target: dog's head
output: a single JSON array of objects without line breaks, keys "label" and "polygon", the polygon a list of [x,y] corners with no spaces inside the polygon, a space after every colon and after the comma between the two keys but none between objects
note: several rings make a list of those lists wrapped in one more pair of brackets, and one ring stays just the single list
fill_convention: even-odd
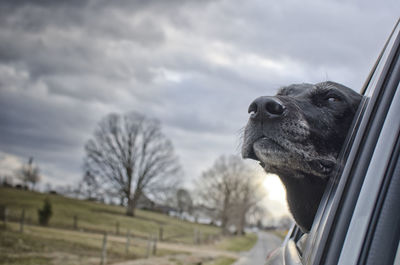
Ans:
[{"label": "dog's head", "polygon": [[[288,198],[298,190],[291,191],[290,183],[295,182],[299,190],[299,184],[320,182],[325,184],[337,162],[336,160],[358,107],[361,96],[352,90],[340,84],[332,82],[324,82],[316,84],[296,84],[281,88],[274,97],[265,96],[255,99],[250,105],[248,110],[250,117],[244,133],[244,140],[242,151],[242,157],[258,160],[266,172],[279,174],[287,189]],[[293,214],[296,207],[301,212],[299,204],[293,205],[288,201]],[[310,209],[309,202],[300,202]],[[317,205],[312,205],[313,211],[316,211]],[[323,189],[324,185],[320,184],[318,188]],[[295,200],[301,200],[301,198],[291,198]],[[298,183],[291,180],[297,179]]]}]

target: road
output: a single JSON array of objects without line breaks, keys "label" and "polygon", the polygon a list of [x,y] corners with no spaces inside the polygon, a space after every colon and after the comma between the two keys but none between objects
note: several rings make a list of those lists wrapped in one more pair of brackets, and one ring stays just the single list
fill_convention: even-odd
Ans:
[{"label": "road", "polygon": [[274,234],[266,232],[258,232],[258,240],[256,244],[250,251],[241,253],[241,257],[232,265],[262,265],[265,263],[267,254],[282,244],[282,240]]}]

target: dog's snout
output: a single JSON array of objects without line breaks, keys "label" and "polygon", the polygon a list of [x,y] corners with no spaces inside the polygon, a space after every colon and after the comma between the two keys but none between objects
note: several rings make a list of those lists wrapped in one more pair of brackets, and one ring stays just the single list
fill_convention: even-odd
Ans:
[{"label": "dog's snout", "polygon": [[265,96],[264,97],[260,97],[254,100],[250,105],[248,111],[249,114],[250,112],[250,118],[254,120],[269,120],[267,119],[275,118],[281,116],[284,112],[285,108],[283,104],[277,99],[273,97],[269,97]]}]

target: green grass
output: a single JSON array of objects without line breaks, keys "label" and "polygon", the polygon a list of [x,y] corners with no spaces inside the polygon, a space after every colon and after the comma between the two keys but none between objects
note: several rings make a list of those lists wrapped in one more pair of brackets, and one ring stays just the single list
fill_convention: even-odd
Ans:
[{"label": "green grass", "polygon": [[250,250],[255,244],[257,241],[257,235],[252,233],[243,236],[229,237],[222,240],[221,242],[217,243],[216,247],[219,249],[237,252],[246,251]]},{"label": "green grass", "polygon": [[158,234],[160,227],[163,227],[163,238],[169,241],[185,243],[192,243],[195,228],[202,233],[205,237],[209,235],[220,235],[220,229],[216,227],[212,226],[196,224],[180,220],[161,214],[148,211],[136,210],[136,216],[133,218],[125,215],[125,208],[118,206],[107,205],[99,203],[68,198],[58,195],[53,195],[7,188],[0,188],[0,205],[7,205],[10,220],[19,221],[21,214],[21,210],[25,208],[25,215],[27,223],[38,225],[37,210],[42,207],[44,198],[48,196],[52,204],[53,211],[53,215],[50,220],[49,226],[54,227],[72,229],[74,216],[78,216],[78,229],[86,231],[116,233],[116,223],[119,222],[120,234],[126,234],[128,229],[134,236],[147,238],[149,234]]},{"label": "green grass", "polygon": [[205,263],[205,265],[229,265],[233,264],[236,260],[236,259],[224,257],[220,257],[218,258],[217,258],[211,262],[209,263]]},{"label": "green grass", "polygon": [[54,257],[51,256],[52,253],[68,253],[68,256],[62,255],[65,257],[64,264],[74,264],[72,261],[78,257],[79,259],[86,260],[92,257],[99,258],[100,247],[88,245],[83,242],[72,242],[67,240],[61,236],[55,236],[54,233],[40,233],[42,235],[32,234],[27,227],[25,232],[21,234],[15,229],[17,225],[9,224],[7,230],[0,231],[0,253],[2,253],[0,257],[0,264],[53,264]]},{"label": "green grass", "polygon": [[51,265],[52,263],[50,258],[38,256],[20,257],[10,257],[6,255],[2,254],[0,254],[0,264],[15,265],[38,265],[36,264],[45,265]]},{"label": "green grass", "polygon": [[[184,221],[161,214],[147,211],[136,210],[136,217],[126,217],[124,207],[115,206],[68,198],[58,195],[52,195],[7,188],[0,188],[0,205],[6,205],[8,210],[8,219],[7,228],[4,230],[4,225],[0,220],[0,264],[18,265],[41,264],[63,264],[67,265],[90,264],[99,264],[104,231],[108,233],[107,252],[108,263],[147,257],[147,242],[142,239],[147,239],[150,234],[158,234],[159,228],[163,227],[163,237],[168,241],[186,244],[193,244],[194,230],[200,231],[204,239],[210,236],[219,236],[221,231],[218,227],[196,224]],[[250,249],[258,238],[254,235],[250,234],[242,237],[226,237],[216,244],[217,248],[232,251],[244,251]],[[52,203],[53,215],[50,220],[49,227],[38,226],[37,210],[42,207],[43,201],[47,196]],[[219,257],[206,265],[228,265],[233,263],[234,259]],[[131,244],[128,255],[125,250],[125,234],[129,229],[132,237]],[[19,232],[19,220],[23,209],[25,209],[25,225],[23,234]],[[156,256],[161,256],[173,254],[180,254],[184,252],[175,252],[158,248]],[[78,230],[73,229],[73,219],[74,215],[78,216]],[[116,235],[115,223],[119,221],[120,235]]]},{"label": "green grass", "polygon": [[[66,264],[70,265],[77,264],[98,264],[100,259],[100,254],[102,249],[103,235],[94,233],[83,232],[36,226],[25,226],[23,234],[19,232],[19,225],[16,223],[7,223],[7,229],[0,230],[0,254],[0,264],[46,264],[51,261],[51,264]],[[129,251],[126,254],[125,241],[123,237],[108,236],[107,247],[107,256],[109,261],[117,261],[141,258],[145,258],[147,253],[147,245],[145,240],[131,240]],[[161,256],[174,253],[174,252],[162,249],[157,249],[157,256]],[[57,260],[61,255],[62,260]],[[55,255],[51,254],[58,253]]]}]

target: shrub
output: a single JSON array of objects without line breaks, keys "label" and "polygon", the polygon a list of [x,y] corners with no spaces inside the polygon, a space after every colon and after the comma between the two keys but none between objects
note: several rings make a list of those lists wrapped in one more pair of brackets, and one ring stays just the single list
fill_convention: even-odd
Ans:
[{"label": "shrub", "polygon": [[46,199],[45,197],[43,207],[42,209],[38,209],[38,214],[39,224],[43,226],[47,226],[52,215],[52,206],[50,201],[47,197]]}]

